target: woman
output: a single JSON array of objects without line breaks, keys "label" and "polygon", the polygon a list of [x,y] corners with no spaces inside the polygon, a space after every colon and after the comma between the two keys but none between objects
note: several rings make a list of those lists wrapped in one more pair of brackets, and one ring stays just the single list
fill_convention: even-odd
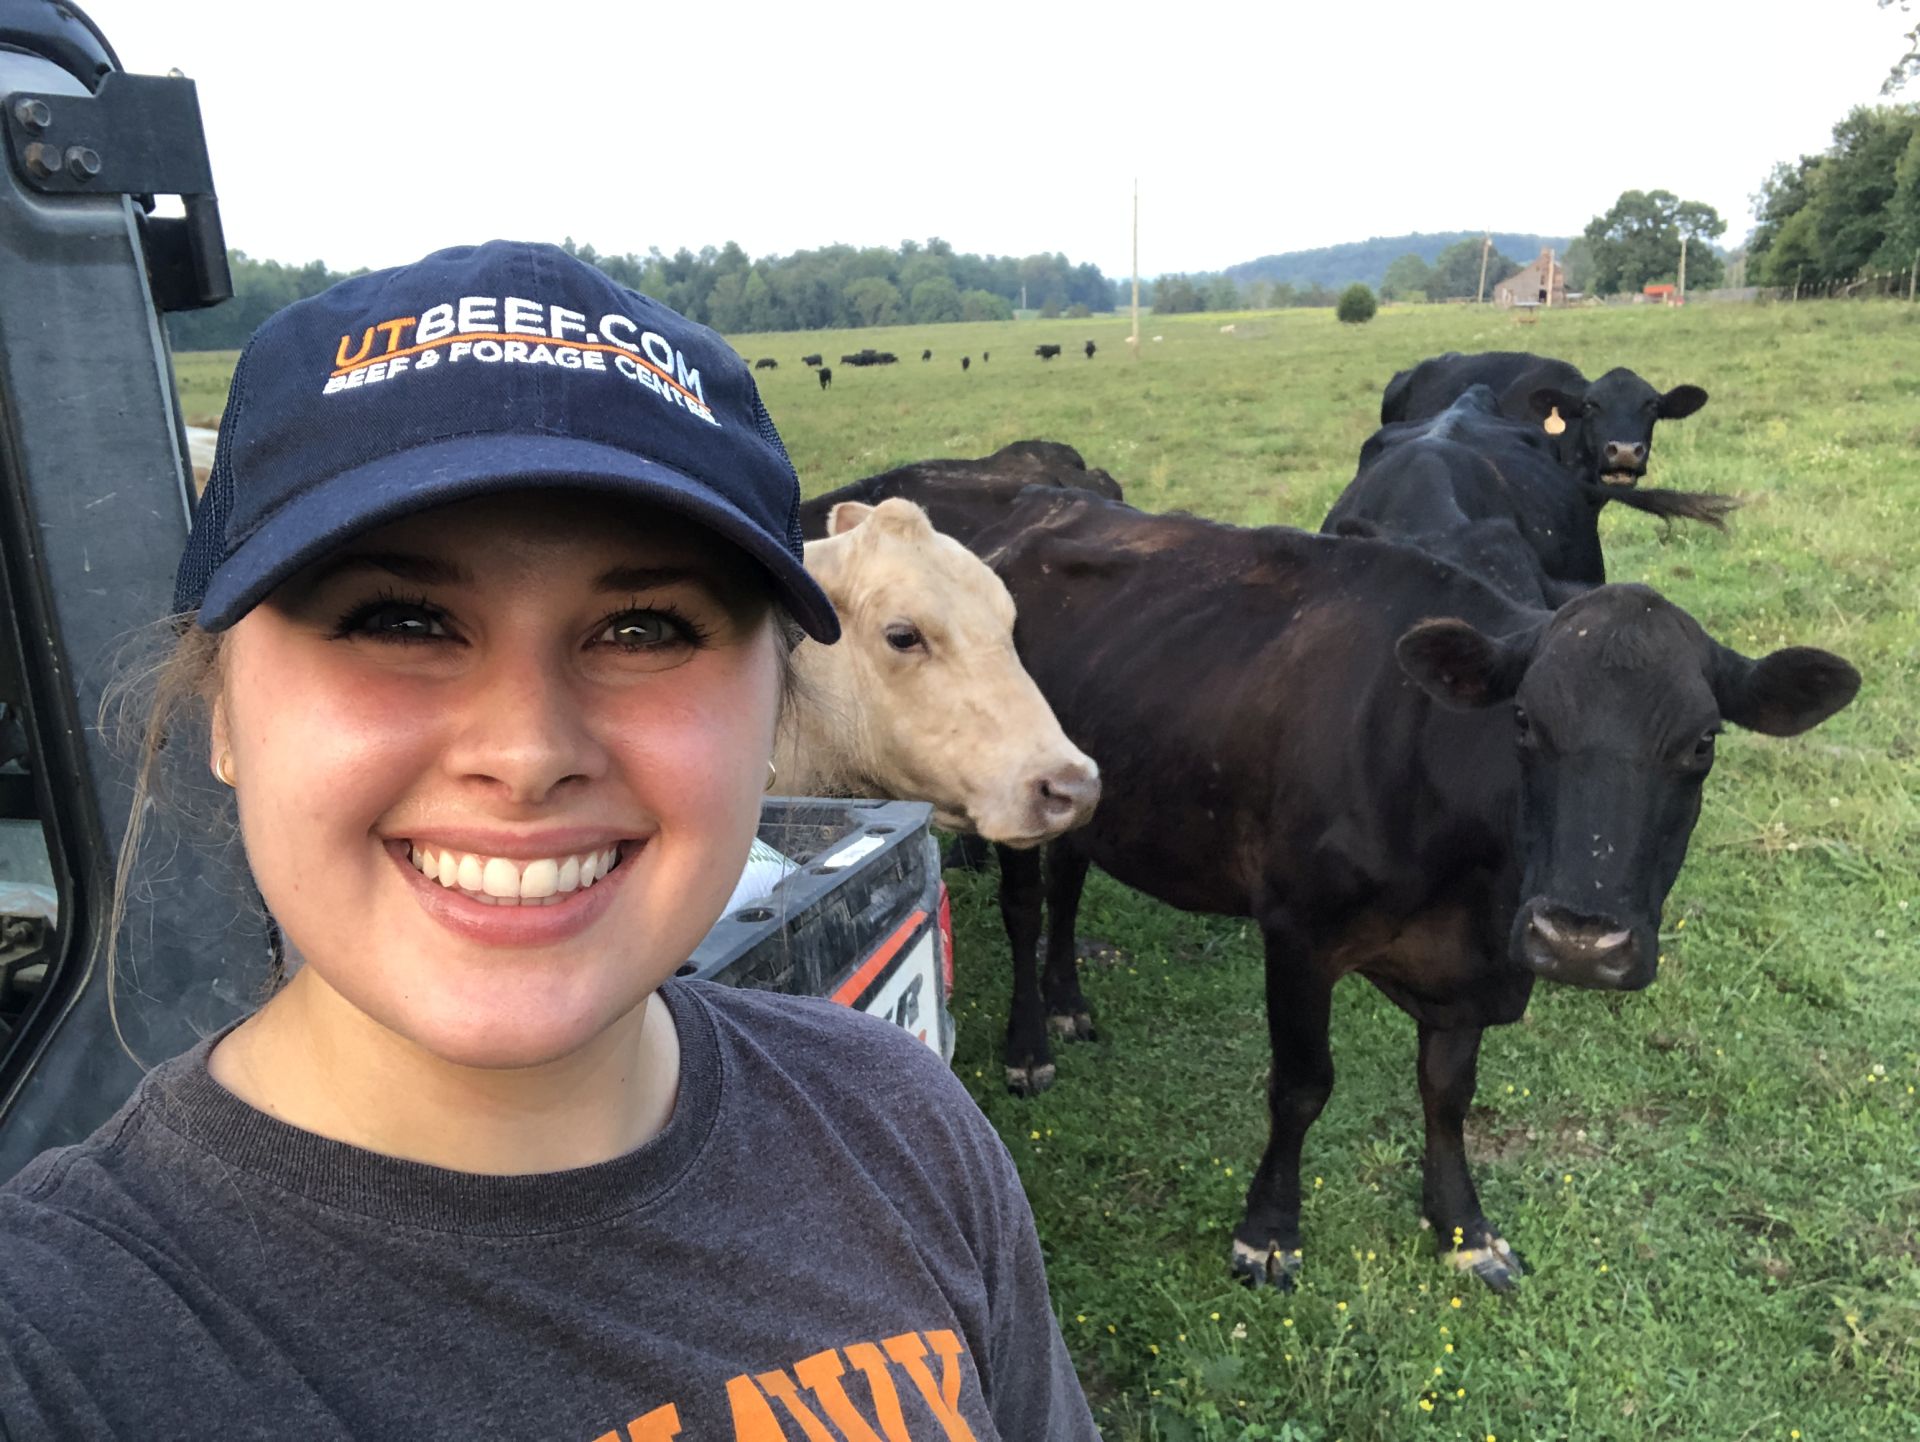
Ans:
[{"label": "woman", "polygon": [[250,1018],[153,1072],[119,1115],[86,1143],[41,1157],[0,1194],[0,1414],[7,1436],[531,1437],[573,1439],[1028,1439],[1095,1435],[1049,1307],[1032,1222],[1005,1149],[938,1059],[896,1029],[827,1004],[671,980],[720,911],[752,843],[796,628],[831,643],[839,626],[801,562],[797,480],[743,364],[718,338],[551,247],[493,242],[348,281],[267,321],[237,365],[217,461],[181,566],[177,609],[192,616],[166,685],[205,699],[209,766],[235,792],[246,858],[295,966],[289,981]]}]

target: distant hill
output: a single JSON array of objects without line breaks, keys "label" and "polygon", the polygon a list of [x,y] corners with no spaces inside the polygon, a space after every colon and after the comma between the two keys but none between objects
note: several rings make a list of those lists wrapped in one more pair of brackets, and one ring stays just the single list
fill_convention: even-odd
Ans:
[{"label": "distant hill", "polygon": [[[1228,267],[1224,274],[1239,284],[1260,280],[1306,286],[1316,284],[1337,289],[1358,280],[1378,289],[1391,262],[1411,252],[1431,264],[1445,248],[1463,239],[1480,239],[1481,231],[1459,231],[1440,233],[1415,233],[1270,255]],[[1571,238],[1495,232],[1492,236],[1494,249],[1522,264],[1530,261],[1546,246],[1564,253]]]}]

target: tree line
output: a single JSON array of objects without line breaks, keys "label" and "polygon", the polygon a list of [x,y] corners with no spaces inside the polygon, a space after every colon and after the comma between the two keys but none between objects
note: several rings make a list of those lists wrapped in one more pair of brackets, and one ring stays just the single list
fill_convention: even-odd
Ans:
[{"label": "tree line", "polygon": [[[627,286],[659,300],[682,314],[727,333],[1011,319],[1020,301],[1048,317],[1112,310],[1116,287],[1091,263],[1074,264],[1061,253],[1016,257],[957,253],[945,240],[903,241],[898,248],[836,245],[754,260],[736,243],[692,251],[603,254],[568,237],[562,247]],[[238,349],[266,316],[345,277],[317,261],[298,268],[229,251],[235,298],[209,310],[168,317],[172,342],[179,350]]]},{"label": "tree line", "polygon": [[1822,153],[1775,165],[1754,198],[1758,222],[1747,248],[1749,278],[1758,284],[1786,288],[1846,286],[1880,272],[1908,276],[1920,255],[1920,106],[1911,104],[1856,108],[1833,128],[1833,143]]}]

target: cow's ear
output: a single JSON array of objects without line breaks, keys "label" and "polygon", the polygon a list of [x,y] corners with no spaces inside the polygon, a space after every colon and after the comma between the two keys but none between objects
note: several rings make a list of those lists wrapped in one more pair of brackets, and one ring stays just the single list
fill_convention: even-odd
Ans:
[{"label": "cow's ear", "polygon": [[1528,399],[1528,409],[1534,419],[1545,423],[1556,410],[1563,421],[1569,422],[1583,415],[1586,405],[1584,397],[1553,387],[1540,387],[1531,392]]},{"label": "cow's ear", "polygon": [[829,513],[827,532],[829,536],[841,535],[860,526],[876,510],[874,506],[855,501],[844,501],[836,504]]},{"label": "cow's ear", "polygon": [[1716,643],[1710,681],[1722,717],[1741,727],[1774,736],[1794,736],[1814,728],[1846,706],[1855,696],[1862,681],[1859,672],[1840,656],[1812,647],[1787,647],[1755,661]]},{"label": "cow's ear", "polygon": [[1701,387],[1683,384],[1670,389],[1659,400],[1658,416],[1663,419],[1677,419],[1686,417],[1700,410],[1709,401],[1708,393]]},{"label": "cow's ear", "polygon": [[1455,710],[1475,710],[1510,698],[1516,693],[1531,652],[1530,638],[1505,639],[1489,637],[1461,619],[1425,619],[1401,636],[1396,645],[1396,656],[1403,671],[1438,702]]}]

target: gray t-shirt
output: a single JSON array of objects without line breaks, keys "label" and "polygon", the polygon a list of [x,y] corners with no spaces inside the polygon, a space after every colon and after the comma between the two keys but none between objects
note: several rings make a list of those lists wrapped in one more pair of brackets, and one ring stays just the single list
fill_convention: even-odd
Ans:
[{"label": "gray t-shirt", "polygon": [[40,1156],[0,1192],[0,1414],[6,1438],[366,1438],[553,1439],[557,1442],[1027,1442],[1098,1437],[1050,1307],[1034,1224],[1008,1153],[963,1088],[932,1052],[893,1027],[828,1003],[679,981],[662,988],[682,1042],[680,1093],[667,1128],[637,1152],[579,1170],[532,1176],[474,1176],[376,1154],[293,1128],[247,1106],[208,1075],[209,1042],[153,1071],[120,1114],[84,1143]]}]

